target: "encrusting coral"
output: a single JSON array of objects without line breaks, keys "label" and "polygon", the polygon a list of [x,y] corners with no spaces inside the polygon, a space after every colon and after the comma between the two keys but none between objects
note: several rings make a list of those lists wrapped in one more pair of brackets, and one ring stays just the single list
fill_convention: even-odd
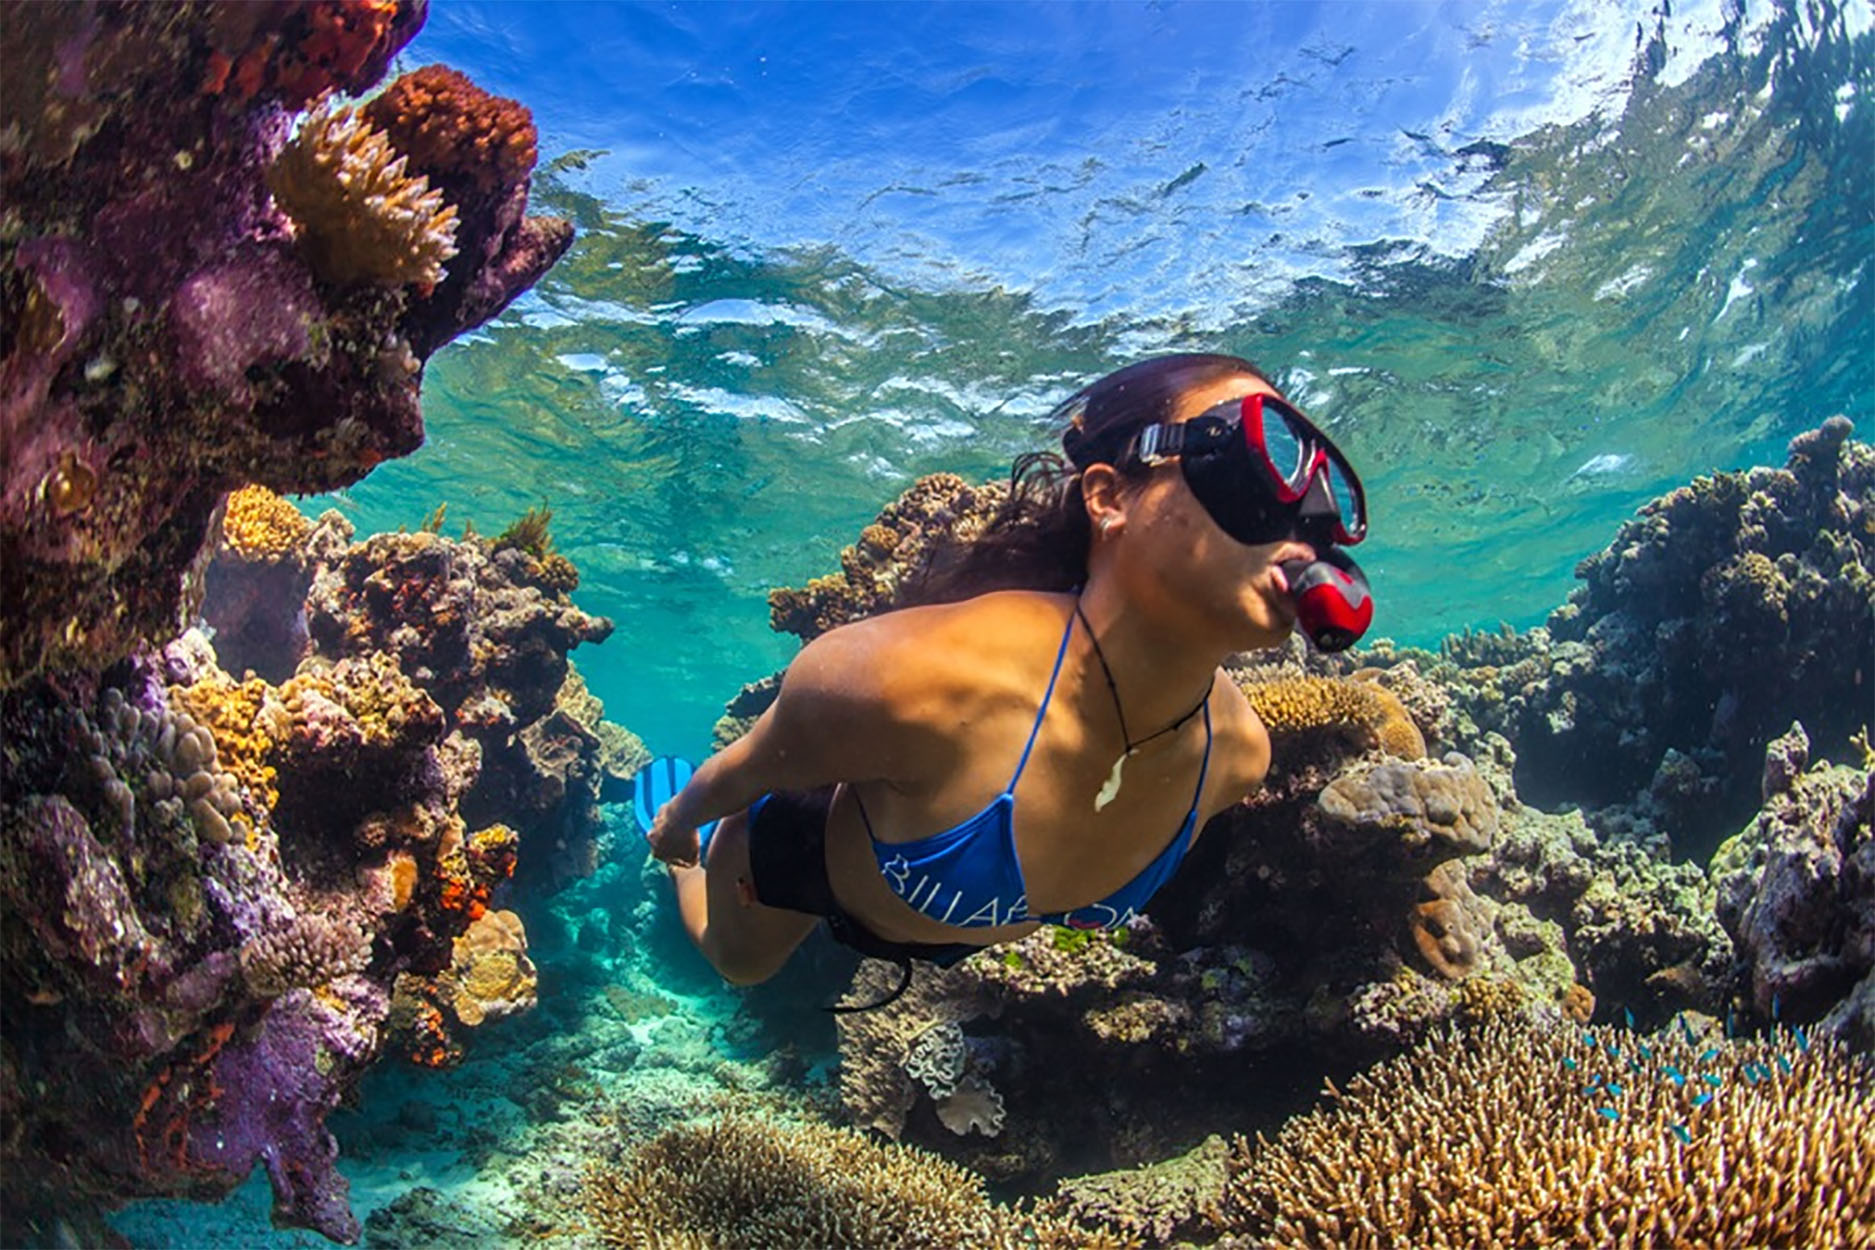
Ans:
[{"label": "encrusting coral", "polygon": [[606,1247],[679,1246],[731,1250],[789,1246],[837,1247],[846,1250],[907,1246],[1104,1248],[1137,1245],[1137,1241],[1077,1225],[1062,1217],[1000,1207],[985,1198],[981,1175],[909,1147],[874,1142],[858,1132],[810,1122],[786,1123],[732,1114],[709,1122],[672,1128],[613,1164],[595,1164],[585,1179],[585,1205],[594,1235]]},{"label": "encrusting coral", "polygon": [[1295,677],[1264,681],[1240,681],[1242,692],[1275,737],[1319,731],[1358,733],[1387,753],[1405,759],[1423,759],[1427,753],[1424,737],[1400,699],[1382,685],[1360,679],[1325,677]]},{"label": "encrusting coral", "polygon": [[313,109],[268,172],[267,183],[276,201],[296,225],[299,244],[319,279],[339,285],[363,281],[389,286],[432,286],[442,281],[444,264],[456,254],[457,213],[421,174],[407,173],[408,158],[394,150],[387,136],[364,119],[356,106],[341,106],[327,98]]},{"label": "encrusting coral", "polygon": [[1256,1245],[1276,1247],[1462,1247],[1523,1245],[1868,1246],[1875,1243],[1875,1083],[1868,1062],[1831,1043],[1781,1031],[1768,1039],[1732,1040],[1699,1035],[1684,1021],[1648,1036],[1608,1028],[1543,1030],[1499,1020],[1468,1031],[1449,1031],[1329,1092],[1326,1106],[1289,1122],[1273,1140],[1236,1141],[1225,1223]]},{"label": "encrusting coral", "polygon": [[263,486],[250,485],[230,493],[222,525],[222,535],[226,550],[239,559],[273,562],[296,556],[312,528],[311,522],[287,500]]}]

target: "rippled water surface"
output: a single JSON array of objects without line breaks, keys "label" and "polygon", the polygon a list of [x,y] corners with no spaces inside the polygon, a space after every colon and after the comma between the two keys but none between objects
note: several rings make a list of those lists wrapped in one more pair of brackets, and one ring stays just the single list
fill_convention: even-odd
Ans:
[{"label": "rippled water surface", "polygon": [[1569,592],[1573,566],[1642,501],[1701,472],[1781,460],[1785,440],[1839,410],[1870,431],[1875,53],[1869,4],[1590,4],[502,5],[438,2],[405,62],[448,61],[533,107],[543,135],[534,209],[572,216],[581,232],[570,257],[500,320],[434,359],[424,388],[430,443],[339,499],[363,529],[416,525],[440,502],[487,532],[543,498],[553,506],[558,543],[582,568],[581,605],[617,619],[619,635],[579,660],[612,715],[660,749],[698,750],[728,694],[786,661],[794,640],[769,632],[765,592],[833,569],[840,546],[917,475],[947,469],[985,480],[1051,437],[1041,417],[1077,383],[1151,350],[1217,348],[1255,358],[1337,434],[1367,476],[1377,528],[1363,555],[1380,599],[1379,633],[1423,643],[1465,626],[1536,623]]}]

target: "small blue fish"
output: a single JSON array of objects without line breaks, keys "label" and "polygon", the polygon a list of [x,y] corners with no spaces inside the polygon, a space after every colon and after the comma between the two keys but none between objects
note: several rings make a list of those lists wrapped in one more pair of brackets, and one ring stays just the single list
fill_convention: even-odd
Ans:
[{"label": "small blue fish", "polygon": [[1774,1021],[1779,1020],[1781,1013],[1781,1000],[1779,995],[1774,994],[1772,1004],[1772,1016]]},{"label": "small blue fish", "polygon": [[1611,1042],[1606,1045],[1607,1053],[1612,1057],[1620,1058],[1620,1048]]},{"label": "small blue fish", "polygon": [[1630,1008],[1624,1007],[1623,1012],[1626,1026],[1631,1032],[1635,1026],[1635,1018]]},{"label": "small blue fish", "polygon": [[1752,1064],[1746,1064],[1741,1072],[1747,1083],[1753,1085],[1757,1084],[1759,1079],[1756,1072],[1756,1065]]},{"label": "small blue fish", "polygon": [[1716,1059],[1720,1052],[1718,1048],[1714,1047],[1707,1050],[1699,1057],[1699,1062],[1703,1063],[1707,1063]]},{"label": "small blue fish", "polygon": [[1630,1070],[1634,1072],[1639,1073],[1644,1071],[1642,1064],[1631,1056],[1627,1061]]},{"label": "small blue fish", "polygon": [[1565,1067],[1571,1070],[1576,1070],[1579,1066],[1573,1057],[1564,1056],[1562,1062]]},{"label": "small blue fish", "polygon": [[1596,1046],[1596,1040],[1591,1033],[1584,1031],[1581,1035],[1582,1044],[1592,1047]]},{"label": "small blue fish", "polygon": [[1806,1033],[1802,1026],[1796,1026],[1793,1031],[1795,1037],[1801,1051],[1807,1052],[1808,1048],[1808,1042]]},{"label": "small blue fish", "polygon": [[1651,1049],[1644,1044],[1637,1043],[1638,1052],[1641,1058],[1645,1060],[1651,1061],[1653,1057]]},{"label": "small blue fish", "polygon": [[1780,1054],[1775,1056],[1775,1060],[1782,1072],[1786,1075],[1792,1074],[1792,1066],[1784,1056]]},{"label": "small blue fish", "polygon": [[1715,1088],[1722,1087],[1722,1080],[1717,1076],[1710,1073],[1704,1073],[1701,1077],[1706,1083]]},{"label": "small blue fish", "polygon": [[1680,1124],[1674,1124],[1669,1126],[1671,1130],[1678,1136],[1682,1143],[1690,1145],[1692,1140],[1690,1133],[1684,1125]]},{"label": "small blue fish", "polygon": [[1678,1086],[1684,1086],[1686,1078],[1682,1072],[1672,1065],[1665,1065],[1664,1070],[1667,1076]]},{"label": "small blue fish", "polygon": [[1617,1083],[1613,1082],[1607,1082],[1604,1087],[1608,1093],[1615,1097],[1620,1097],[1624,1091],[1624,1087]]},{"label": "small blue fish", "polygon": [[1683,1034],[1684,1039],[1689,1046],[1695,1043],[1695,1036],[1683,1016],[1676,1016]]},{"label": "small blue fish", "polygon": [[1725,1024],[1725,1036],[1730,1039],[1734,1034],[1734,1015],[1733,1008],[1728,1005]]},{"label": "small blue fish", "polygon": [[1611,1121],[1615,1121],[1619,1119],[1619,1112],[1614,1108],[1605,1106],[1597,1108],[1597,1113]]},{"label": "small blue fish", "polygon": [[1705,1106],[1713,1097],[1712,1093],[1708,1092],[1702,1092],[1691,1101],[1695,1109]]}]

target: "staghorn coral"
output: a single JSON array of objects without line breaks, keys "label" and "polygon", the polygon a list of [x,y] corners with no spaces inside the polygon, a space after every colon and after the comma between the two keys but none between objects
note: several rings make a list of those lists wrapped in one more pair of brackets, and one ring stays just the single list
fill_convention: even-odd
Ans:
[{"label": "staghorn coral", "polygon": [[983,1194],[981,1177],[961,1167],[904,1146],[876,1144],[857,1132],[811,1123],[779,1123],[732,1114],[707,1123],[674,1127],[613,1165],[594,1165],[585,1178],[585,1204],[594,1234],[606,1246],[660,1245],[731,1248],[780,1246],[879,1247],[919,1244],[942,1246],[1101,1248],[1139,1244],[1050,1215],[1014,1211],[991,1203]]},{"label": "staghorn coral", "polygon": [[1804,1245],[1867,1246],[1874,1238],[1875,1084],[1867,1064],[1835,1046],[1782,1034],[1770,1039],[1712,1043],[1683,1026],[1645,1038],[1612,1030],[1543,1030],[1497,1022],[1470,1031],[1450,1031],[1328,1093],[1332,1103],[1290,1122],[1273,1141],[1234,1142],[1227,1223],[1259,1245],[1345,1247],[1569,1244]]},{"label": "staghorn coral", "polygon": [[858,542],[840,552],[841,573],[813,579],[805,589],[777,589],[770,592],[771,625],[776,631],[794,633],[807,642],[838,626],[902,605],[907,581],[925,566],[934,551],[947,544],[969,542],[987,524],[1007,494],[1002,485],[971,486],[963,478],[948,473],[923,476],[864,529]]},{"label": "staghorn coral", "polygon": [[443,278],[443,265],[455,255],[456,212],[422,175],[406,172],[407,159],[395,152],[386,136],[366,122],[355,106],[340,106],[329,98],[318,103],[268,172],[267,183],[277,203],[295,224],[298,242],[315,276],[337,286],[366,281],[389,287],[436,285]]},{"label": "staghorn coral", "polygon": [[[202,593],[202,568],[226,491],[256,483],[284,492],[327,490],[355,482],[382,460],[411,452],[424,437],[418,390],[423,359],[460,330],[495,313],[546,269],[570,242],[570,226],[525,218],[526,180],[501,203],[454,201],[460,246],[482,245],[457,259],[438,291],[317,283],[265,181],[291,129],[291,114],[320,92],[365,92],[424,20],[423,0],[281,0],[277,3],[39,4],[8,13],[8,114],[0,124],[0,193],[9,221],[0,253],[0,446],[0,594],[13,616],[0,642],[0,683],[12,684],[45,670],[104,668],[147,639],[160,643],[188,624]],[[513,153],[467,149],[459,173],[487,159],[505,182],[514,180]]]},{"label": "staghorn coral", "polygon": [[222,540],[225,550],[237,559],[269,563],[295,558],[312,529],[312,523],[287,500],[264,486],[249,485],[233,492],[228,497],[222,523]]},{"label": "staghorn coral", "polygon": [[1371,681],[1324,677],[1300,677],[1261,682],[1242,682],[1241,689],[1275,738],[1324,731],[1356,734],[1362,742],[1406,760],[1424,759],[1426,752],[1424,738],[1400,698],[1384,687]]}]

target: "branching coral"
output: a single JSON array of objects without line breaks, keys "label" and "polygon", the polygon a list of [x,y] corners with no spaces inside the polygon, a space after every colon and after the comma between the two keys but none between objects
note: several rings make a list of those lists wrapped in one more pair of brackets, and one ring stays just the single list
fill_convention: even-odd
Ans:
[{"label": "branching coral", "polygon": [[1422,759],[1426,753],[1424,738],[1402,701],[1386,688],[1369,681],[1326,677],[1303,677],[1243,683],[1244,693],[1274,736],[1326,731],[1357,734],[1386,752],[1407,759]]},{"label": "branching coral", "polygon": [[1763,1040],[1728,1042],[1699,1037],[1684,1023],[1647,1038],[1609,1029],[1536,1030],[1498,1021],[1468,1032],[1449,1032],[1355,1079],[1326,1106],[1289,1123],[1274,1141],[1236,1142],[1229,1196],[1233,1227],[1270,1246],[1425,1247],[1563,1244],[1868,1246],[1875,1235],[1875,1086],[1868,1064],[1834,1045],[1787,1033]]},{"label": "branching coral", "polygon": [[312,523],[287,500],[263,486],[251,485],[232,492],[228,499],[222,525],[222,538],[225,549],[239,559],[266,562],[274,562],[295,557],[312,529]]},{"label": "branching coral", "polygon": [[904,1146],[876,1144],[858,1132],[811,1123],[779,1123],[738,1115],[670,1129],[614,1166],[596,1165],[586,1177],[585,1202],[594,1232],[606,1246],[705,1246],[726,1249],[786,1246],[863,1248],[913,1245],[989,1247],[1113,1247],[1139,1243],[1077,1226],[1062,1217],[1013,1211],[986,1199],[981,1177],[957,1165]]},{"label": "branching coral", "polygon": [[366,281],[391,286],[439,284],[444,264],[456,254],[457,210],[420,174],[407,172],[408,158],[397,153],[388,137],[364,118],[355,106],[339,107],[327,99],[309,115],[268,173],[268,185],[280,207],[293,219],[311,268],[322,279],[337,286]]}]

